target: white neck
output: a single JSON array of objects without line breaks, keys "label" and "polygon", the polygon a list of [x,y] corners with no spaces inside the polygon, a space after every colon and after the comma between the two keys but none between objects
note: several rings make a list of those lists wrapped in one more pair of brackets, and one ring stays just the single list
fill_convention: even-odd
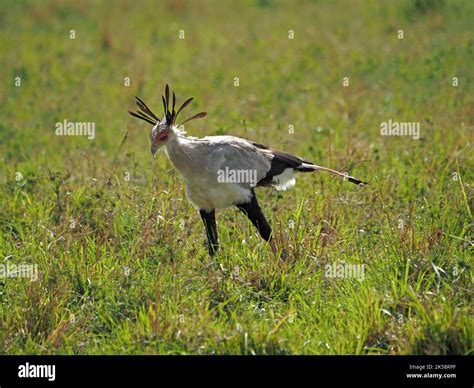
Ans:
[{"label": "white neck", "polygon": [[179,133],[171,132],[165,147],[164,145],[165,151],[169,159],[176,168],[183,174],[192,165],[193,161],[193,150],[190,139],[185,136]]}]

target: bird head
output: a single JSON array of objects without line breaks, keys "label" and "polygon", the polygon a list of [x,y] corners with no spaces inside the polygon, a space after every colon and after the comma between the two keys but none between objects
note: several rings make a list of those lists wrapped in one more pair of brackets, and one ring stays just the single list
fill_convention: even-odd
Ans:
[{"label": "bird head", "polygon": [[175,135],[175,130],[180,127],[185,123],[194,119],[205,117],[208,114],[205,112],[201,112],[192,116],[179,124],[176,124],[177,117],[182,110],[191,103],[193,97],[189,98],[185,101],[176,112],[175,108],[176,102],[176,97],[174,92],[172,92],[172,101],[170,105],[170,90],[168,85],[166,85],[164,94],[162,98],[164,110],[164,117],[160,120],[140,98],[136,97],[136,103],[139,109],[137,112],[129,112],[131,115],[147,122],[153,126],[150,133],[151,151],[153,155]]}]

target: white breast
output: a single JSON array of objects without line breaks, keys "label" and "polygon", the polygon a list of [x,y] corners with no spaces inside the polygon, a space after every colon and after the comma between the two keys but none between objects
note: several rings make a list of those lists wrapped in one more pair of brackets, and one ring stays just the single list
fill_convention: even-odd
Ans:
[{"label": "white breast", "polygon": [[[165,150],[170,160],[179,171],[183,177],[185,182],[187,197],[197,208],[207,210],[226,208],[237,204],[246,203],[251,200],[251,188],[249,184],[243,183],[238,183],[222,182],[218,181],[218,172],[228,166],[229,152],[220,144],[216,144],[204,139],[178,138],[171,143],[168,143]],[[238,159],[242,161],[236,165],[248,169],[248,161],[244,156]],[[256,175],[256,179],[261,179],[263,172]]]},{"label": "white breast", "polygon": [[215,209],[220,209],[236,205],[238,204],[250,202],[251,198],[251,190],[234,183],[218,183],[215,179],[214,182],[208,181],[203,185],[204,182],[194,182],[183,175],[185,180],[187,197],[198,209],[210,210]]}]

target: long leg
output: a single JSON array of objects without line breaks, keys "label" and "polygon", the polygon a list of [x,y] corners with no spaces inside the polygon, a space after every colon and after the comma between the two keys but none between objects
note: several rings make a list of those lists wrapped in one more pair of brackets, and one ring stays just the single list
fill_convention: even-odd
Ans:
[{"label": "long leg", "polygon": [[258,230],[262,238],[268,242],[269,242],[273,253],[277,254],[277,249],[275,243],[272,238],[272,231],[270,226],[265,218],[259,205],[254,191],[252,191],[252,195],[251,202],[242,204],[237,204],[237,207],[243,212],[244,212],[252,223]]},{"label": "long leg", "polygon": [[206,232],[208,244],[208,249],[210,256],[214,256],[218,249],[218,238],[216,222],[215,215],[215,210],[208,211],[200,210],[200,214],[206,229]]}]

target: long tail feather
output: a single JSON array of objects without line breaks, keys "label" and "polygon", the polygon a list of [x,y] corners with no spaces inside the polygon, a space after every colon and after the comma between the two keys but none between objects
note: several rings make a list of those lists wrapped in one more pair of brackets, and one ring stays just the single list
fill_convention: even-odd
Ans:
[{"label": "long tail feather", "polygon": [[341,177],[350,182],[359,185],[368,185],[368,183],[360,180],[345,173],[325,167],[320,166],[308,163],[303,163],[297,170],[302,172],[313,171],[321,171],[328,172],[334,175]]}]

